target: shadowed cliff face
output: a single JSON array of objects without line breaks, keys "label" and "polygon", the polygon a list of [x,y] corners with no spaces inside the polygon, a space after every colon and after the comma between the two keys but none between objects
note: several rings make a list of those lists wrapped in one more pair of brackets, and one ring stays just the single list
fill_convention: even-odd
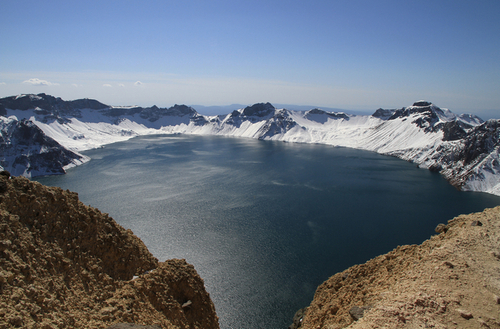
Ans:
[{"label": "shadowed cliff face", "polygon": [[89,160],[84,156],[71,151],[65,148],[52,138],[46,135],[42,130],[29,120],[6,120],[0,123],[0,165],[11,173],[16,176],[21,175],[28,177],[34,177],[43,174],[64,174],[66,166],[80,164]]},{"label": "shadowed cliff face", "polygon": [[170,260],[160,264],[150,253],[140,239],[129,230],[125,230],[107,215],[80,202],[77,194],[57,188],[50,188],[22,177],[11,178],[7,175],[0,175],[0,328],[20,327],[31,328],[60,328],[65,327],[88,328],[105,328],[118,322],[157,325],[164,328],[218,328],[218,321],[213,305],[201,279],[192,266],[181,260]]}]

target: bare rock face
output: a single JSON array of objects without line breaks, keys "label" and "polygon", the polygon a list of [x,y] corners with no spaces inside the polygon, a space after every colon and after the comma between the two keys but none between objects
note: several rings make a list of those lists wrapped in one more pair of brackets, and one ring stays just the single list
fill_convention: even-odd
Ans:
[{"label": "bare rock face", "polygon": [[462,215],[448,222],[445,230],[419,245],[401,246],[390,252],[336,274],[323,283],[317,290],[313,301],[307,309],[300,328],[309,329],[316,328],[349,329],[366,328],[500,328],[500,307],[499,303],[500,285],[500,244],[500,206],[482,212],[468,215]]},{"label": "bare rock face", "polygon": [[11,178],[7,175],[0,175],[0,312],[0,328],[22,327],[27,328],[106,328],[116,323],[146,325],[162,328],[218,328],[218,320],[213,305],[201,279],[192,266],[181,260],[170,260],[160,264],[150,253],[140,239],[129,230],[125,230],[107,215],[80,202],[77,194],[57,188],[50,188],[22,177]]},{"label": "bare rock face", "polygon": [[9,171],[15,176],[22,175],[26,177],[33,177],[42,175],[63,174],[68,166],[80,164],[89,160],[89,158],[69,150],[47,135],[37,126],[32,122],[28,120],[6,120],[0,119],[0,164],[2,168]]}]

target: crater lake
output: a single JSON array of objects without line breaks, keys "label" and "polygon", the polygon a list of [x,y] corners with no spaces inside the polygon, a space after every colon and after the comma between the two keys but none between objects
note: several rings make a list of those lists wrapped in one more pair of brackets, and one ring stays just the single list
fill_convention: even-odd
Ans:
[{"label": "crater lake", "polygon": [[311,144],[300,144],[214,136],[176,135],[157,135],[140,137],[84,152],[93,159],[84,165],[68,170],[67,175],[40,177],[35,180],[45,184],[77,192],[81,201],[109,214],[122,226],[133,231],[160,261],[173,258],[183,258],[195,266],[212,298],[223,329],[286,328],[291,324],[295,311],[309,304],[318,285],[335,273],[389,251],[400,245],[421,243],[432,235],[437,224],[446,222],[456,216],[500,205],[500,197],[478,192],[460,192],[439,175],[399,159],[366,151]]}]

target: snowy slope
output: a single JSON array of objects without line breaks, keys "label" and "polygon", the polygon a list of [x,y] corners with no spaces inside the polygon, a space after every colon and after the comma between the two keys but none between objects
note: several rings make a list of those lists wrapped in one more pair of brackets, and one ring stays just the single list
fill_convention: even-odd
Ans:
[{"label": "snowy slope", "polygon": [[48,174],[64,174],[66,169],[82,164],[90,160],[89,158],[80,154],[70,151],[45,134],[35,124],[30,121],[24,120],[19,121],[13,117],[8,118],[0,117],[0,152],[1,156],[0,163],[1,168],[8,171],[13,175],[17,176],[22,175],[28,177],[33,177]]},{"label": "snowy slope", "polygon": [[[170,108],[111,107],[92,100],[81,100],[66,102],[40,93],[40,95],[24,95],[0,100],[0,113],[33,122],[44,132],[69,150],[78,151],[99,147],[109,143],[126,140],[139,135],[177,133],[209,135],[219,135],[305,143],[319,143],[328,145],[363,149],[397,157],[417,164],[421,167],[440,172],[457,188],[470,191],[482,191],[500,195],[500,172],[499,147],[500,120],[492,120],[485,122],[473,115],[457,115],[446,109],[442,109],[427,101],[418,101],[411,106],[393,110],[378,109],[373,115],[356,116],[338,112],[329,112],[318,109],[298,112],[275,108],[270,103],[260,103],[221,116],[201,116],[193,108],[183,105],[176,105]],[[22,99],[21,106],[15,102]],[[39,104],[50,108],[41,108]],[[30,98],[33,104],[29,105]]]}]

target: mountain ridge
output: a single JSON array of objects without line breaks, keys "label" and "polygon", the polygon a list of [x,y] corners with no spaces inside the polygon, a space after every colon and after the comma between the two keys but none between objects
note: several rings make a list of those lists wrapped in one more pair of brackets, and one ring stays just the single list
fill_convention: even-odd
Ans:
[{"label": "mountain ridge", "polygon": [[[464,191],[479,191],[500,195],[500,159],[499,155],[500,121],[491,119],[486,122],[471,114],[456,115],[447,109],[442,109],[427,101],[418,101],[410,106],[397,109],[378,109],[371,115],[354,115],[341,112],[329,112],[317,108],[306,111],[293,111],[275,108],[271,103],[259,103],[237,110],[225,115],[205,116],[200,114],[192,107],[177,104],[169,108],[149,107],[114,107],[89,99],[67,101],[44,94],[12,96],[0,100],[0,109],[5,114],[0,124],[5,126],[6,116],[32,121],[47,135],[69,150],[76,152],[98,147],[117,141],[122,141],[135,136],[150,134],[170,134],[181,133],[205,135],[219,135],[291,142],[318,143],[335,146],[356,148],[393,156],[415,163],[420,167],[441,173],[451,184]],[[10,170],[9,163],[4,168]]]}]

